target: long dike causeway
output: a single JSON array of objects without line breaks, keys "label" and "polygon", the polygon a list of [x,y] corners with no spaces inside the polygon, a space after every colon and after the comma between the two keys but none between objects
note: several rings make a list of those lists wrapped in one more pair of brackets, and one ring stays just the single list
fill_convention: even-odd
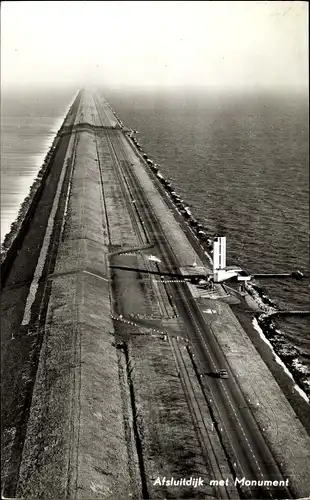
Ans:
[{"label": "long dike causeway", "polygon": [[[234,314],[232,298],[220,284],[210,293],[202,293],[185,275],[211,271],[212,256],[199,228],[189,224],[191,213],[180,209],[182,202],[139,145],[130,129],[126,128],[100,92],[84,89],[79,91],[58,134],[38,188],[17,233],[11,239],[1,266],[2,413],[1,442],[2,498],[90,500],[94,499],[239,498],[307,498],[310,493],[310,437],[297,411],[288,399],[285,387],[276,378],[259,345]],[[220,369],[227,370],[228,378],[222,379],[217,376]]]}]

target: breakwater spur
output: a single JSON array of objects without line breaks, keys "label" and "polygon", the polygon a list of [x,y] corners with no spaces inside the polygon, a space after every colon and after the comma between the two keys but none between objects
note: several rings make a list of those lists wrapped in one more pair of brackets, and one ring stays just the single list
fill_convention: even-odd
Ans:
[{"label": "breakwater spur", "polygon": [[[310,438],[304,426],[229,304],[222,299],[228,295],[221,285],[215,285],[216,297],[200,295],[194,285],[184,280],[160,280],[156,274],[187,274],[194,264],[209,274],[212,263],[210,236],[161,173],[159,167],[135,143],[134,138],[99,92],[82,89],[61,129],[37,198],[33,201],[31,218],[19,233],[18,247],[6,254],[1,296],[2,310],[2,493],[3,497],[58,499],[102,499],[187,497],[196,498],[296,498],[305,496],[310,489],[308,466],[310,458]],[[159,484],[157,477],[184,477],[184,470],[189,477],[202,477],[203,482],[179,481],[177,485]],[[247,479],[235,485],[235,477]]]}]

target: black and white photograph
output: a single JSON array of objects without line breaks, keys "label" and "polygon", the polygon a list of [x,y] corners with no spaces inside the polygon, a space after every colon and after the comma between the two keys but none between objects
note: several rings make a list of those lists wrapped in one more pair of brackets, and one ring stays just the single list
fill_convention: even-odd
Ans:
[{"label": "black and white photograph", "polygon": [[309,50],[308,1],[230,0],[5,1],[1,1],[1,289],[0,293],[1,359],[1,499],[6,500],[209,500],[310,499],[310,283],[309,240]]}]

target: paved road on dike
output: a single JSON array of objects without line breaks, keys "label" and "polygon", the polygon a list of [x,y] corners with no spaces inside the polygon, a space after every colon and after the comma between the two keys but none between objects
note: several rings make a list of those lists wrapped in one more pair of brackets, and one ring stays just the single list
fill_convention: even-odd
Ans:
[{"label": "paved road on dike", "polygon": [[[185,283],[172,283],[167,285],[176,304],[177,308],[187,327],[188,336],[191,342],[202,373],[213,373],[222,367],[228,370],[229,378],[223,380],[208,376],[204,376],[204,383],[218,411],[222,424],[223,433],[227,434],[233,455],[232,461],[235,465],[236,476],[241,479],[243,477],[250,480],[284,480],[277,465],[233,374],[213,334],[205,321],[202,313],[197,303],[193,298],[188,287]],[[144,222],[151,239],[157,243],[157,253],[164,263],[160,267],[164,271],[173,273],[179,265],[164,233],[142,189],[132,171],[130,162],[126,155],[123,143],[118,134],[109,136],[122,167],[125,176],[130,184],[136,200],[136,206]],[[292,498],[287,488],[251,487],[244,487],[243,490],[247,498]],[[106,124],[106,112],[102,122]],[[97,111],[101,114],[99,106]]]}]

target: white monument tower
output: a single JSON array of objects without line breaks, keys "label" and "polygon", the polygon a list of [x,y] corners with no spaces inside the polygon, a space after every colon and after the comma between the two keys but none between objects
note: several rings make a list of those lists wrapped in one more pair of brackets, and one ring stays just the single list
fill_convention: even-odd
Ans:
[{"label": "white monument tower", "polygon": [[232,266],[226,266],[226,237],[216,237],[213,242],[213,281],[216,283],[224,281],[237,276],[239,281],[239,272],[242,271],[240,267]]}]

